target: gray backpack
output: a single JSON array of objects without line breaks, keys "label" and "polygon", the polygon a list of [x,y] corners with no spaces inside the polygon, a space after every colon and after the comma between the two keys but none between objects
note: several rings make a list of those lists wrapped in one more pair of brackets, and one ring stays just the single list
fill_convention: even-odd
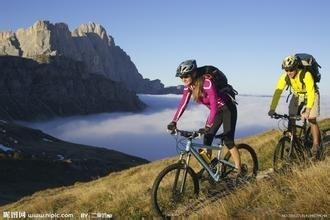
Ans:
[{"label": "gray backpack", "polygon": [[[304,53],[298,53],[300,54],[295,54],[295,55],[298,59],[300,61],[299,68],[303,70],[303,71],[300,75],[300,82],[304,85],[305,85],[303,81],[304,78],[307,71],[309,71],[312,75],[315,84],[317,83],[320,82],[321,78],[321,75],[319,71],[320,66],[312,55]],[[288,76],[286,76],[285,81],[286,79],[286,84],[289,86],[291,86],[291,84],[290,80]],[[316,86],[317,89],[317,86],[315,85]]]}]

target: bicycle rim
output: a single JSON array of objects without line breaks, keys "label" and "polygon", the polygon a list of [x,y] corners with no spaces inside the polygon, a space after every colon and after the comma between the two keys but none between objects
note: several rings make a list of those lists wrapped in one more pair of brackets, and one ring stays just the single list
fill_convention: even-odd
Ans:
[{"label": "bicycle rim", "polygon": [[329,152],[328,146],[330,145],[330,130],[329,128],[327,129],[321,130],[321,143],[320,148],[321,146],[319,158],[321,160],[323,160],[328,156]]},{"label": "bicycle rim", "polygon": [[285,137],[280,139],[275,149],[273,163],[273,167],[275,172],[284,172],[284,173],[290,170],[290,167],[294,164],[299,165],[303,164],[308,156],[308,151],[303,149],[300,149],[298,145],[297,147],[295,142],[292,143],[288,137]]},{"label": "bicycle rim", "polygon": [[163,170],[158,176],[155,181],[152,190],[152,204],[154,209],[157,214],[163,217],[178,216],[182,216],[186,211],[189,207],[187,206],[197,197],[199,190],[198,180],[193,170],[189,167],[186,169],[184,169],[184,164],[179,163],[171,165]]},{"label": "bicycle rim", "polygon": [[[241,164],[242,168],[246,174],[245,177],[246,180],[250,180],[256,177],[258,170],[258,161],[257,156],[255,152],[252,147],[246,144],[240,144],[236,146],[239,152],[241,160]],[[223,176],[225,176],[229,174],[229,173],[234,169],[226,165],[224,165],[223,168]],[[228,153],[225,155],[224,159],[233,164],[235,164],[230,152],[226,152]]]},{"label": "bicycle rim", "polygon": [[287,137],[283,137],[285,138],[281,138],[276,146],[274,154],[273,163],[273,167],[275,172],[284,172],[288,170],[290,166],[291,162],[291,157],[290,153],[291,145],[290,139]]}]

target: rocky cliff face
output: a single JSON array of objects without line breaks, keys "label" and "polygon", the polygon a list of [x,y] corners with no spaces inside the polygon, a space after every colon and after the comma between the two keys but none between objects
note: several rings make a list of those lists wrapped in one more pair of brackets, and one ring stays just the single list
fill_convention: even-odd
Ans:
[{"label": "rocky cliff face", "polygon": [[47,57],[38,56],[38,59],[44,60],[42,64],[30,59],[12,56],[0,56],[0,118],[10,120],[40,120],[58,116],[81,115],[95,113],[117,111],[135,111],[143,109],[145,106],[132,91],[127,90],[123,84],[111,80],[103,75],[97,74],[90,74],[85,67],[84,63],[80,61],[75,61],[66,57],[59,56],[51,57]]},{"label": "rocky cliff face", "polygon": [[53,24],[47,21],[37,21],[33,26],[26,29],[20,29],[15,32],[0,32],[0,55],[4,55],[19,56],[27,58],[31,58],[40,61],[36,57],[45,56],[63,56],[78,61],[82,61],[85,65],[88,72],[103,75],[115,81],[122,82],[130,90],[140,93],[156,93],[165,87],[158,79],[153,81],[143,78],[130,58],[119,46],[115,45],[114,39],[108,35],[105,29],[100,25],[93,23],[85,24],[81,25],[71,33],[67,25],[63,23],[59,23]]},{"label": "rocky cliff face", "polygon": [[16,37],[15,33],[11,32],[0,32],[0,54],[3,55],[22,56],[22,51],[20,47],[19,43]]}]

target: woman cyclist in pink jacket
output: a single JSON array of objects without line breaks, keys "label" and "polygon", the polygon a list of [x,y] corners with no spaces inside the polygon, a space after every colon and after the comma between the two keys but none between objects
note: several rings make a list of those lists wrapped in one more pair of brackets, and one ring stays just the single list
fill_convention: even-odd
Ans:
[{"label": "woman cyclist in pink jacket", "polygon": [[[218,69],[212,66],[207,66],[197,67],[195,60],[188,60],[181,63],[177,68],[176,77],[180,77],[184,85],[183,94],[180,103],[172,121],[167,127],[170,130],[174,130],[179,119],[185,110],[188,103],[192,95],[194,101],[198,103],[203,104],[210,109],[210,113],[207,119],[204,130],[204,145],[211,145],[215,135],[222,124],[223,124],[224,136],[224,143],[231,153],[237,169],[237,177],[243,175],[241,168],[240,156],[234,141],[235,130],[237,118],[237,108],[232,98],[228,93],[226,89],[219,89],[219,81],[224,85],[228,85],[225,75]],[[222,79],[217,79],[218,82],[212,79],[211,74],[215,71],[219,71]],[[211,158],[212,151],[208,150],[209,157]]]}]

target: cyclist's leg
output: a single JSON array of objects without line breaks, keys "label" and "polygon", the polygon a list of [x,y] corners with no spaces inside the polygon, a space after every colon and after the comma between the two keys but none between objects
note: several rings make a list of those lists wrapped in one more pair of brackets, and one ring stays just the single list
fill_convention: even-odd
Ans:
[{"label": "cyclist's leg", "polygon": [[[211,145],[215,135],[222,124],[223,120],[223,112],[222,110],[218,110],[217,115],[216,113],[215,119],[213,125],[210,129],[207,135],[206,133],[204,136],[203,144],[206,145]],[[201,178],[202,178],[203,173],[205,169],[203,167],[197,174],[198,177]],[[212,151],[211,149],[207,149],[207,153],[210,159],[212,160]],[[205,149],[199,149],[199,153],[203,150]]]},{"label": "cyclist's leg", "polygon": [[311,132],[313,139],[312,154],[315,159],[318,159],[319,156],[318,156],[320,149],[320,130],[318,125],[316,121],[316,118],[312,119],[309,119],[310,124],[311,128]]},{"label": "cyclist's leg", "polygon": [[[299,97],[294,94],[293,95],[290,101],[288,109],[289,111],[289,116],[296,116],[300,113],[298,112],[299,110]],[[288,129],[290,132],[292,128],[294,133],[295,131],[295,120],[291,120],[290,118],[288,125]]]},{"label": "cyclist's leg", "polygon": [[224,106],[223,126],[224,132],[224,143],[229,150],[233,158],[235,165],[239,172],[241,171],[241,163],[240,156],[234,141],[235,132],[237,119],[237,110],[236,105],[232,104],[233,103],[229,103]]},{"label": "cyclist's leg", "polygon": [[319,116],[320,108],[319,95],[320,94],[316,93],[314,104],[310,112],[309,118],[308,120],[310,123],[312,136],[313,138],[313,146],[312,151],[316,154],[320,147],[320,130],[317,121],[317,117]]},{"label": "cyclist's leg", "polygon": [[[221,109],[219,110],[218,110],[217,114],[216,114],[214,122],[207,135],[206,133],[204,136],[203,144],[206,145],[211,145],[213,141],[214,137],[219,129],[223,122],[223,110]],[[211,158],[212,154],[212,150],[208,149],[207,152],[210,158]]]}]

